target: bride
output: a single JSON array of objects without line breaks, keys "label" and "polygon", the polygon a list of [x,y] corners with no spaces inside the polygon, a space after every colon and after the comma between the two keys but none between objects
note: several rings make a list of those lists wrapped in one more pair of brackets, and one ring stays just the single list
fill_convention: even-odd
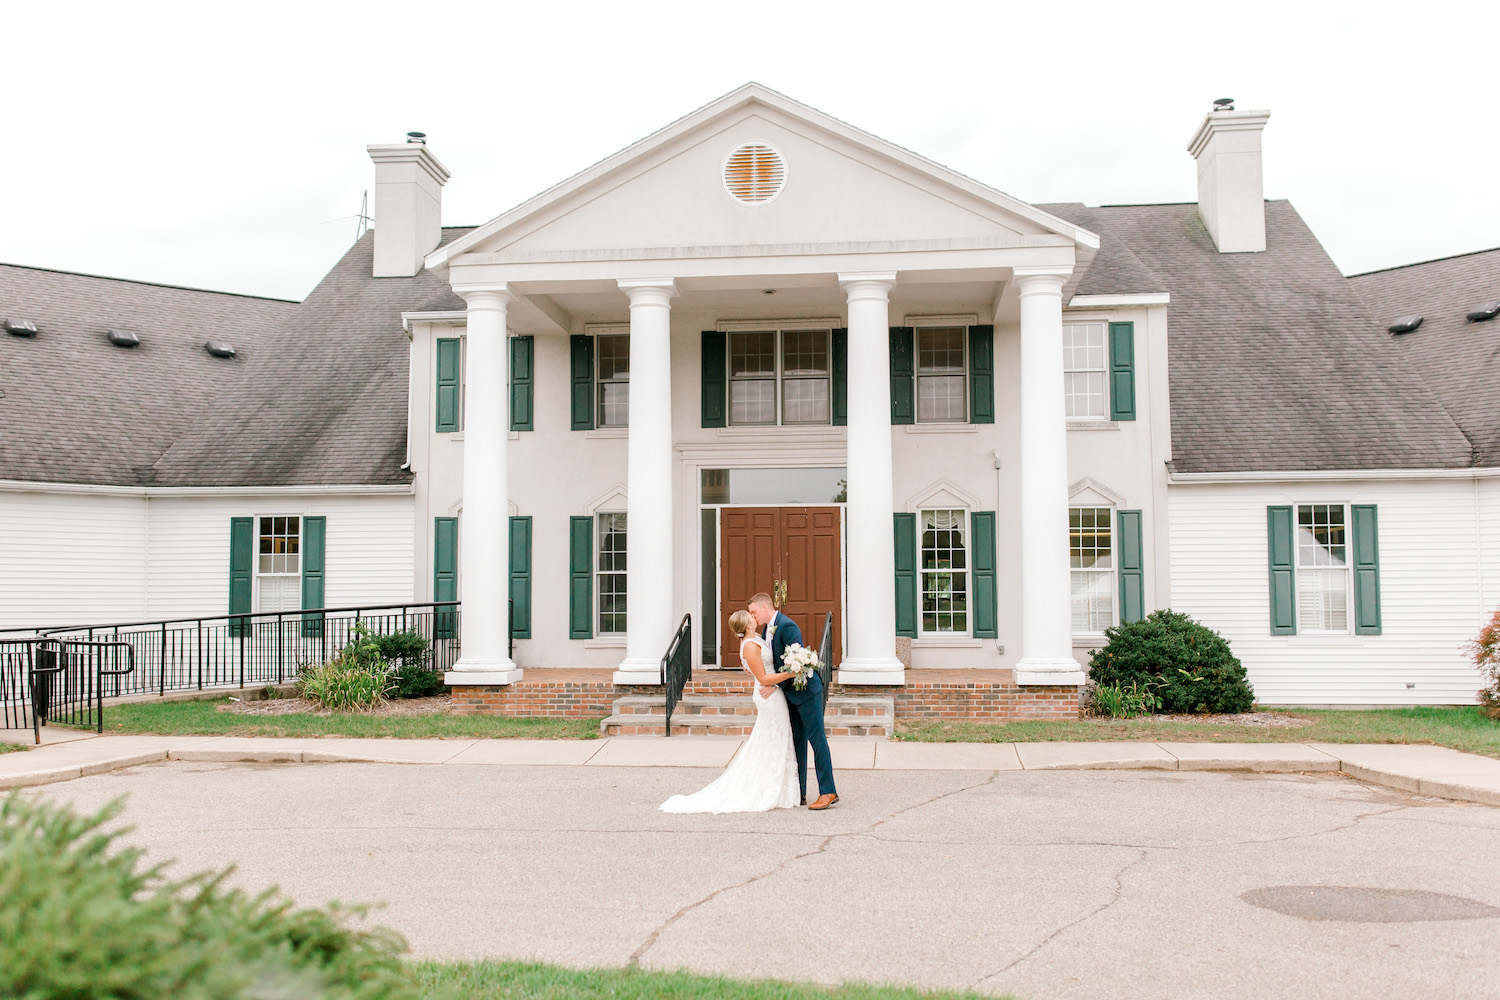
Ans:
[{"label": "bride", "polygon": [[[753,632],[754,621],[749,612],[740,609],[727,620],[732,633],[740,639],[741,664],[757,681],[752,697],[758,714],[750,735],[723,773],[709,785],[692,795],[674,795],[659,808],[668,813],[712,813],[755,812],[797,807],[800,795],[787,701],[781,688],[773,686],[794,676],[789,673],[772,673],[773,661],[769,644]],[[770,695],[761,696],[769,686]]]}]

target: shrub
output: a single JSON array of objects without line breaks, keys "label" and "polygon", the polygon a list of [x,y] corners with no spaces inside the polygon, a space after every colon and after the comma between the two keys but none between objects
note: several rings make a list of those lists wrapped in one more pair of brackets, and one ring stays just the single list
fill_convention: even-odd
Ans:
[{"label": "shrub", "polygon": [[1132,682],[1125,686],[1107,684],[1097,685],[1092,689],[1089,707],[1089,714],[1119,718],[1129,718],[1152,714],[1160,708],[1161,700],[1154,690],[1156,684]]},{"label": "shrub", "polygon": [[1477,694],[1481,709],[1489,718],[1500,720],[1500,608],[1497,608],[1491,617],[1482,627],[1478,635],[1469,645],[1468,649],[1475,664],[1480,670],[1485,684]]},{"label": "shrub", "polygon": [[120,812],[118,800],[90,817],[42,800],[31,802],[14,793],[0,804],[0,963],[0,996],[79,1000],[280,998],[303,1000],[420,1000],[421,995],[401,957],[406,944],[388,929],[358,930],[349,925],[361,908],[296,909],[274,889],[257,895],[224,886],[229,870],[169,882],[160,866],[144,868],[142,851],[117,844],[122,831],[104,832],[103,827]]},{"label": "shrub", "polygon": [[415,630],[406,630],[392,633],[370,636],[383,659],[394,667],[417,666],[425,666],[429,649],[429,641]]},{"label": "shrub", "polygon": [[375,708],[384,702],[393,686],[391,669],[380,651],[377,639],[362,622],[354,626],[350,641],[327,663],[306,668],[299,673],[298,683],[303,696],[321,707],[336,711],[357,711]]},{"label": "shrub", "polygon": [[396,699],[427,697],[440,694],[445,690],[445,684],[441,673],[419,665],[405,664],[391,673],[392,687],[389,697]]},{"label": "shrub", "polygon": [[1123,691],[1135,684],[1139,690],[1154,692],[1162,712],[1232,713],[1249,711],[1253,705],[1253,693],[1244,668],[1222,636],[1181,613],[1161,609],[1143,619],[1106,630],[1107,644],[1091,656],[1090,677],[1100,686],[1111,686]]}]

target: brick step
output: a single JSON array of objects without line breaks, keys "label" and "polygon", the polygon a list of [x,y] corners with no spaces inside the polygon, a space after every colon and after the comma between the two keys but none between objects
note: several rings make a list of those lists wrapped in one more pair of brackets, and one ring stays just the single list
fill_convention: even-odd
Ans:
[{"label": "brick step", "polygon": [[[697,735],[748,736],[753,728],[754,718],[699,716],[680,717],[674,712],[672,728],[674,735]],[[617,715],[601,720],[601,733],[606,736],[665,736],[665,715]],[[866,717],[855,720],[848,717],[836,724],[825,722],[825,733],[830,736],[854,736],[889,737],[891,730],[890,723],[884,719]]]},{"label": "brick step", "polygon": [[[747,694],[736,696],[716,696],[686,695],[678,702],[673,716],[718,716],[754,717],[755,711],[752,696]],[[894,699],[889,697],[832,695],[825,704],[825,718],[829,720],[856,718],[891,718],[894,714]],[[660,695],[635,695],[618,698],[613,703],[615,715],[640,715],[665,714],[665,697]]]}]

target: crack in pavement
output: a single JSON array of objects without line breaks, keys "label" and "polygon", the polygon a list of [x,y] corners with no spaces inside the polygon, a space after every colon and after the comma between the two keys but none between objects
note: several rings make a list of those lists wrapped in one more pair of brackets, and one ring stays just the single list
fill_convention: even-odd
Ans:
[{"label": "crack in pavement", "polygon": [[652,948],[663,933],[685,915],[727,892],[745,887],[780,873],[795,861],[824,852],[834,841],[846,837],[867,835],[881,825],[903,814],[932,804],[942,799],[993,783],[999,777],[1000,771],[993,771],[987,779],[944,792],[922,801],[897,810],[859,830],[828,834],[816,848],[787,857],[771,869],[734,884],[717,888],[702,898],[684,906],[654,929],[630,957],[626,967],[637,968],[643,956]]},{"label": "crack in pavement", "polygon": [[1099,915],[1117,903],[1123,896],[1123,879],[1127,872],[1144,861],[1151,851],[1141,848],[1139,856],[1124,865],[1114,876],[1114,887],[1110,898],[1100,906],[1057,928],[1026,952],[996,971],[981,977],[969,987],[973,990],[978,990],[987,982],[1010,970],[1030,958],[1060,935],[1072,928]]}]

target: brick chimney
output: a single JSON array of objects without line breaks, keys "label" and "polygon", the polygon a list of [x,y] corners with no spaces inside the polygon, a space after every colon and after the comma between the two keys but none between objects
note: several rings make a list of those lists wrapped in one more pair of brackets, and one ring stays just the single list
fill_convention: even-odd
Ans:
[{"label": "brick chimney", "polygon": [[406,143],[367,146],[367,151],[375,164],[374,247],[373,276],[378,277],[413,276],[422,269],[424,256],[437,247],[441,237],[441,190],[451,174],[426,147],[424,133],[409,133]]},{"label": "brick chimney", "polygon": [[1204,118],[1187,149],[1197,162],[1199,212],[1220,253],[1263,252],[1266,248],[1261,134],[1270,116],[1270,111],[1235,111],[1231,100],[1224,99]]}]

